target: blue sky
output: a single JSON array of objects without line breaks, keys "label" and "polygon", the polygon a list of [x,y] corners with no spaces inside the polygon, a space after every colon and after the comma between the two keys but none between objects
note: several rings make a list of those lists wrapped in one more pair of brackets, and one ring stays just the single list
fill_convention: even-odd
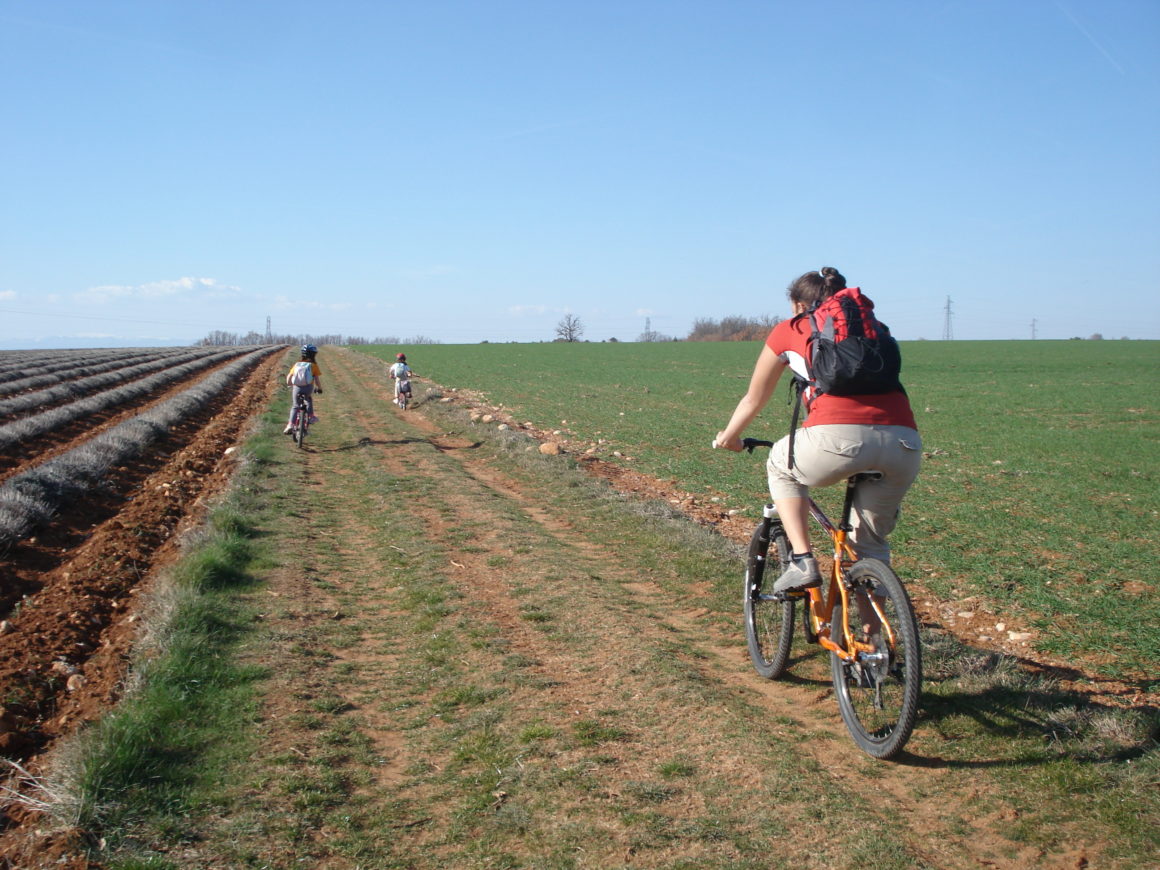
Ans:
[{"label": "blue sky", "polygon": [[587,339],[633,340],[646,328],[682,338],[697,318],[786,313],[785,286],[801,272],[833,264],[874,299],[900,339],[942,338],[948,296],[955,339],[1160,338],[1160,3],[1155,0],[1061,0],[824,2],[648,0],[557,2],[154,0],[0,0],[0,347],[190,343],[212,331],[300,333],[433,338],[446,343],[550,339],[565,312],[581,318]]}]

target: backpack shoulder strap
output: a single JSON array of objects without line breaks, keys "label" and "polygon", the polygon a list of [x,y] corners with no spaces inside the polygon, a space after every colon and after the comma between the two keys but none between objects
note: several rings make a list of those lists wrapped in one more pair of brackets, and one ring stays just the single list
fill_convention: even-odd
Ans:
[{"label": "backpack shoulder strap", "polygon": [[794,391],[796,395],[789,434],[788,455],[788,468],[792,470],[794,466],[794,448],[796,432],[802,407],[802,393],[805,388],[801,380],[795,378],[793,385]]}]

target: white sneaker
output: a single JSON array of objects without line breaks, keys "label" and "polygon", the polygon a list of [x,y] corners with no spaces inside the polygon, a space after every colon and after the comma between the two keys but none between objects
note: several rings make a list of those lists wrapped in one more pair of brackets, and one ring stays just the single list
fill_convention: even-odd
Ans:
[{"label": "white sneaker", "polygon": [[808,588],[820,585],[821,581],[821,575],[815,558],[811,555],[799,560],[793,560],[773,585],[773,592],[785,592]]},{"label": "white sneaker", "polygon": [[293,431],[293,425],[292,424],[286,426],[283,431],[283,434],[291,434]]}]

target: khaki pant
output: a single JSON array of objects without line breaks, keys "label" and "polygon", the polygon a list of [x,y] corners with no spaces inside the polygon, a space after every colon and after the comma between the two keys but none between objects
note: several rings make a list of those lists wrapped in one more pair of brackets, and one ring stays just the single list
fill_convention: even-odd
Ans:
[{"label": "khaki pant", "polygon": [[851,518],[851,544],[860,558],[877,558],[889,564],[890,548],[886,538],[898,523],[901,501],[918,474],[922,451],[921,438],[913,428],[897,426],[831,424],[800,428],[795,435],[793,469],[788,466],[789,438],[785,437],[772,448],[767,465],[770,494],[774,500],[808,496],[810,487],[833,485],[858,472],[877,471],[883,475],[880,480],[859,482]]}]

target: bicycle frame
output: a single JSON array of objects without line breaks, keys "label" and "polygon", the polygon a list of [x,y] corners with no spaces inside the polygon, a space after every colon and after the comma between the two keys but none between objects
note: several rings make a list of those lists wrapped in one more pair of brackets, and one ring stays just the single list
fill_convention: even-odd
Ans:
[{"label": "bicycle frame", "polygon": [[[848,542],[848,536],[852,528],[849,521],[856,487],[861,480],[873,477],[873,473],[854,475],[848,479],[841,522],[835,526],[812,498],[808,499],[809,514],[832,539],[834,549],[828,589],[824,595],[820,587],[805,590],[804,595],[808,602],[808,616],[813,633],[817,636],[819,645],[847,661],[855,660],[859,653],[873,654],[877,651],[873,645],[859,641],[850,627],[850,599],[848,587],[842,580],[842,572],[859,559]],[[889,648],[893,649],[895,644],[893,629],[878,603],[869,595],[868,600],[884,632]],[[833,618],[835,604],[841,603],[840,641],[834,641],[835,628]],[[822,628],[828,622],[829,629]]]},{"label": "bicycle frame", "polygon": [[[840,523],[834,525],[811,496],[807,501],[809,514],[829,536],[833,543],[833,555],[828,588],[824,594],[820,586],[788,594],[805,599],[810,633],[823,648],[835,654],[844,661],[854,661],[860,656],[876,656],[878,652],[874,645],[859,641],[850,627],[850,608],[849,591],[842,574],[859,559],[847,540],[852,528],[850,521],[856,488],[861,481],[881,478],[881,472],[861,472],[848,477]],[[894,628],[886,617],[879,602],[870,595],[867,600],[885,634],[885,639],[891,652],[896,648]],[[757,446],[773,447],[773,442],[747,438],[742,443],[751,454]],[[833,614],[838,602],[841,606],[842,620],[836,641]]]},{"label": "bicycle frame", "polygon": [[295,407],[295,422],[297,422],[300,415],[304,415],[308,426],[309,424],[309,405],[305,396],[299,393]]}]

